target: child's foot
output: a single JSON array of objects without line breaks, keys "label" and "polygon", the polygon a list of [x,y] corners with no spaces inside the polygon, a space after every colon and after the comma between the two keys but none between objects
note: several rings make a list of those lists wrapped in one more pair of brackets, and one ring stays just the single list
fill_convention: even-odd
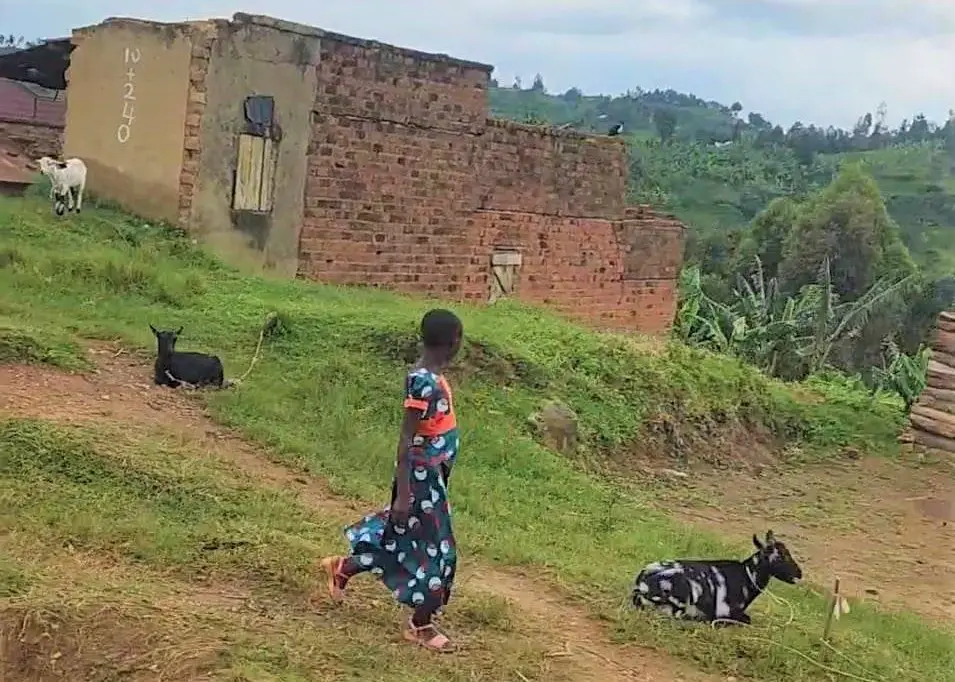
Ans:
[{"label": "child's foot", "polygon": [[453,644],[445,635],[439,632],[433,623],[421,626],[415,626],[410,620],[403,634],[404,638],[409,641],[432,651],[443,653],[453,652],[455,648]]},{"label": "child's foot", "polygon": [[328,594],[331,599],[336,602],[340,602],[344,597],[344,591],[347,581],[347,577],[342,571],[344,564],[344,558],[339,556],[323,558],[320,563],[321,567],[326,573],[327,587]]}]

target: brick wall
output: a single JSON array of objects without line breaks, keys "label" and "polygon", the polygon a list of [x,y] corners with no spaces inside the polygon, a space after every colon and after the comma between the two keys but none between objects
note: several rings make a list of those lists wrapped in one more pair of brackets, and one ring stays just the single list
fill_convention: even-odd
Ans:
[{"label": "brick wall", "polygon": [[181,227],[187,228],[191,222],[193,200],[200,167],[201,144],[200,139],[201,122],[206,103],[206,81],[212,49],[215,38],[213,25],[195,26],[192,32],[192,52],[190,65],[189,84],[184,132],[182,166],[179,183],[179,217],[178,222]]},{"label": "brick wall", "polygon": [[464,220],[473,209],[477,195],[471,166],[481,149],[475,131],[481,130],[486,113],[487,67],[436,60],[424,60],[386,46],[368,48],[351,42],[323,39],[313,116],[313,134],[309,150],[304,222],[300,244],[300,275],[339,283],[387,286],[409,292],[425,292],[454,297],[463,293],[464,268],[470,263],[468,238],[462,231]]},{"label": "brick wall", "polygon": [[25,156],[32,160],[45,156],[58,157],[62,148],[63,126],[13,121],[7,121],[0,119],[0,147],[10,152]]},{"label": "brick wall", "polygon": [[323,39],[319,83],[313,110],[313,132],[309,150],[304,219],[299,248],[299,275],[332,283],[371,285],[462,300],[488,300],[491,255],[496,247],[514,247],[523,254],[514,295],[600,326],[657,333],[669,327],[675,303],[675,278],[682,254],[682,226],[645,208],[627,212],[625,202],[628,161],[624,144],[619,140],[487,119],[487,89],[490,67],[349,39]]},{"label": "brick wall", "polygon": [[489,119],[480,143],[480,179],[485,191],[480,198],[479,208],[531,212],[551,215],[615,219],[621,215],[624,208],[628,167],[625,145],[620,139],[582,135],[576,132]]}]

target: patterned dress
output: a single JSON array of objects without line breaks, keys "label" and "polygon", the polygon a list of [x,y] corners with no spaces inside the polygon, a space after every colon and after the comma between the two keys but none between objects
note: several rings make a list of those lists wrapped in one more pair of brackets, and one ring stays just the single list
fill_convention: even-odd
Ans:
[{"label": "patterned dress", "polygon": [[[424,411],[408,454],[411,498],[407,527],[393,525],[390,520],[391,505],[347,528],[345,534],[352,548],[352,554],[361,568],[378,576],[399,602],[412,607],[427,606],[437,610],[448,603],[455,575],[457,558],[448,499],[448,481],[459,447],[459,437],[450,386],[442,376],[420,367],[407,375],[404,406]],[[397,483],[395,479],[392,488],[392,505],[396,499]]]}]

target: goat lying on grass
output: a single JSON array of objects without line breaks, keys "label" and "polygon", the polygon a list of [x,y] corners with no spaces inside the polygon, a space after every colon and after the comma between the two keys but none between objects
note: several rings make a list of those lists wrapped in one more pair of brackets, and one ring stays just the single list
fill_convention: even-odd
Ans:
[{"label": "goat lying on grass", "polygon": [[81,209],[87,174],[86,164],[80,158],[72,158],[65,161],[61,161],[48,157],[41,157],[38,161],[40,172],[51,180],[50,198],[54,201],[54,208],[57,215],[62,215],[67,210],[71,211],[75,209],[79,213]]},{"label": "goat lying on grass", "polygon": [[157,355],[154,365],[154,384],[176,388],[184,384],[195,387],[212,385],[218,388],[226,388],[232,383],[224,379],[224,372],[222,363],[218,356],[195,352],[181,352],[175,350],[176,342],[183,329],[159,331],[150,324],[150,328],[155,336],[158,344]]},{"label": "goat lying on grass", "polygon": [[652,608],[677,618],[706,622],[731,621],[741,624],[748,624],[752,621],[745,611],[764,590],[773,577],[793,585],[802,579],[802,571],[783,542],[776,540],[772,531],[768,531],[763,544],[754,534],[753,541],[757,551],[744,561],[722,560],[685,560],[650,563],[636,576],[631,602],[638,608]]}]

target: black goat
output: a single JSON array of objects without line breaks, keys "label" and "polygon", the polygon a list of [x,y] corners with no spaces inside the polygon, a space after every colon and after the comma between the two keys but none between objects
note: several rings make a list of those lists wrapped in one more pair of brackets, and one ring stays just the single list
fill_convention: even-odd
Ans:
[{"label": "black goat", "polygon": [[802,571],[783,542],[776,540],[772,531],[768,531],[763,544],[754,534],[753,541],[757,551],[744,561],[722,560],[698,560],[657,562],[649,564],[636,577],[632,595],[633,605],[638,608],[652,608],[677,618],[706,622],[731,621],[741,624],[748,624],[752,621],[745,612],[749,605],[765,590],[772,577],[793,585],[802,579]]},{"label": "black goat", "polygon": [[158,348],[154,368],[154,384],[176,388],[185,383],[197,387],[211,385],[219,388],[228,387],[231,383],[225,380],[223,366],[218,356],[195,352],[181,352],[175,350],[176,342],[183,329],[182,327],[175,331],[168,330],[160,331],[150,324],[150,328],[157,339]]}]

